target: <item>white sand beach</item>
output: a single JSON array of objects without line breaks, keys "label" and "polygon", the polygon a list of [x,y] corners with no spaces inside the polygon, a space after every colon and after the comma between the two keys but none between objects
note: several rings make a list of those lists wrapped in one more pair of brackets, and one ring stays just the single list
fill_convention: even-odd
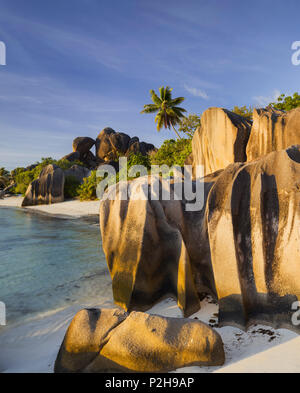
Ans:
[{"label": "white sand beach", "polygon": [[[72,306],[41,314],[22,324],[12,326],[0,327],[0,347],[1,351],[0,364],[0,372],[10,373],[15,372],[53,372],[54,362],[68,325],[75,314],[82,307],[99,307],[110,308],[114,306],[110,282],[107,282],[106,297],[96,299],[94,303]],[[255,325],[246,332],[234,327],[215,327],[223,339],[226,356],[226,363],[221,367],[189,367],[177,370],[177,372],[195,372],[199,373],[208,372],[238,372],[249,373],[256,372],[263,373],[280,372],[291,373],[300,371],[300,337],[295,333],[285,329],[276,330],[267,326]],[[27,207],[26,211],[73,219],[98,215],[99,201],[83,202],[73,200],[55,204]],[[217,323],[218,306],[208,298],[201,302],[201,310],[190,317],[198,319],[206,323]],[[148,313],[172,317],[183,317],[174,299],[166,299],[152,308]],[[20,208],[22,197],[8,197],[0,201],[0,207]]]},{"label": "white sand beach", "polygon": [[[65,202],[48,205],[40,205],[25,207],[21,209],[35,213],[40,213],[65,218],[76,218],[93,216],[97,216],[99,213],[99,201],[84,201],[82,202],[78,200],[69,200]],[[10,196],[0,200],[0,207],[6,207],[21,208],[21,204],[23,199],[23,196]]]},{"label": "white sand beach", "polygon": [[[232,327],[216,328],[224,342],[226,357],[226,363],[221,367],[188,367],[176,370],[176,372],[187,373],[208,373],[212,372],[241,373],[276,373],[280,372],[289,373],[300,372],[300,338],[297,334],[285,329],[275,330],[266,326],[258,325],[250,327],[248,333]],[[29,321],[24,325],[19,325],[10,329],[6,328],[0,336],[1,355],[0,366],[0,371],[5,373],[18,372],[24,373],[33,372],[53,372],[55,359],[67,328],[75,313],[79,311],[78,307],[68,307],[68,308],[40,316],[39,318]],[[166,299],[152,308],[148,313],[172,317],[182,317],[181,312],[173,299]],[[201,303],[202,309],[189,318],[197,318],[207,324],[219,308],[206,299]],[[108,297],[97,304],[87,304],[86,307],[100,307],[109,308],[114,307],[112,300],[111,293],[108,293]],[[271,336],[276,338],[270,340]]]}]

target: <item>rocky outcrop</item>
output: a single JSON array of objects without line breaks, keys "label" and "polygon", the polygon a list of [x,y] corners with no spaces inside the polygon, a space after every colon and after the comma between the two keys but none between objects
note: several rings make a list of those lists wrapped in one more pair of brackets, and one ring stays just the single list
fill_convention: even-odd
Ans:
[{"label": "rocky outcrop", "polygon": [[222,108],[210,108],[203,113],[201,120],[201,125],[195,132],[192,143],[193,151],[193,166],[203,166],[203,175],[209,174],[226,167],[230,164],[236,162],[243,162],[247,160],[246,152],[246,148],[250,133],[251,127],[251,122],[241,116]]},{"label": "rocky outcrop", "polygon": [[91,309],[79,311],[74,318],[69,326],[55,363],[55,372],[59,373],[66,372],[159,372],[169,371],[188,366],[214,366],[223,364],[225,358],[222,340],[218,333],[202,322],[193,320],[174,318],[167,318],[155,315],[150,315],[139,312],[126,313],[117,309]]},{"label": "rocky outcrop", "polygon": [[64,200],[64,188],[65,176],[63,170],[56,165],[50,164],[42,169],[38,179],[33,181],[29,186],[27,190],[24,198],[22,203],[22,207],[42,204],[51,204],[65,201]]},{"label": "rocky outcrop", "polygon": [[73,148],[73,152],[78,152],[81,154],[85,154],[89,152],[91,148],[95,145],[95,140],[89,137],[78,137],[73,140],[73,145],[72,143]]},{"label": "rocky outcrop", "polygon": [[61,160],[68,160],[69,162],[80,161],[80,153],[78,152],[73,152],[61,158]]},{"label": "rocky outcrop", "polygon": [[[285,327],[299,331],[299,326],[292,325],[292,303],[300,297],[300,283],[298,279],[300,272],[300,226],[300,146],[294,146],[289,149],[271,153],[250,163],[235,163],[216,173],[199,180],[204,187],[204,206],[200,211],[186,211],[187,200],[177,201],[171,191],[171,200],[136,200],[148,190],[148,180],[144,186],[141,179],[117,187],[118,194],[129,188],[129,200],[109,200],[110,188],[105,199],[101,201],[100,216],[103,247],[111,275],[115,302],[126,310],[145,310],[168,294],[174,296],[186,316],[199,309],[201,293],[211,293],[219,302],[219,325],[235,325],[245,329],[252,323],[263,323],[279,327]],[[168,186],[161,179],[161,190]]]},{"label": "rocky outcrop", "polygon": [[66,178],[70,176],[76,179],[79,183],[83,183],[83,179],[89,176],[91,172],[88,168],[78,165],[73,165],[72,167],[64,171],[65,176]]},{"label": "rocky outcrop", "polygon": [[107,127],[102,130],[98,136],[96,140],[96,154],[97,158],[106,161],[117,160],[121,156],[127,156],[133,153],[137,153],[139,152],[144,155],[155,149],[154,145],[139,141],[137,137],[130,138],[126,133],[115,132],[112,128]]},{"label": "rocky outcrop", "polygon": [[247,148],[247,160],[251,161],[260,157],[273,151],[278,151],[286,148],[292,145],[300,143],[300,107],[287,112],[269,107],[265,109],[254,109],[253,116],[253,124]]}]

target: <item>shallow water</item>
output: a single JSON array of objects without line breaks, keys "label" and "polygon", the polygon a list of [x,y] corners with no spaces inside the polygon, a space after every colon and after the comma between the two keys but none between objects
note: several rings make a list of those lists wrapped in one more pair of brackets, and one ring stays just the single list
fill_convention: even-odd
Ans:
[{"label": "shallow water", "polygon": [[82,304],[102,298],[107,290],[109,275],[101,245],[100,231],[98,226],[86,223],[79,220],[65,220],[34,214],[29,214],[17,209],[0,208],[0,300],[6,304],[6,314],[8,326],[41,313],[76,304]]}]

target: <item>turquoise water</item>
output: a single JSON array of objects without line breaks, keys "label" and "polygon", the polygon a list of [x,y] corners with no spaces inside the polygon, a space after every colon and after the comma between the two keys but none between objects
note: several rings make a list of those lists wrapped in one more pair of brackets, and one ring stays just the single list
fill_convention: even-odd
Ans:
[{"label": "turquoise water", "polygon": [[38,314],[74,304],[83,304],[91,300],[97,302],[97,298],[102,298],[107,290],[109,275],[101,245],[99,226],[86,223],[79,220],[66,220],[26,213],[17,209],[0,208],[0,300],[6,304],[7,324],[10,325],[23,319],[33,317]]}]

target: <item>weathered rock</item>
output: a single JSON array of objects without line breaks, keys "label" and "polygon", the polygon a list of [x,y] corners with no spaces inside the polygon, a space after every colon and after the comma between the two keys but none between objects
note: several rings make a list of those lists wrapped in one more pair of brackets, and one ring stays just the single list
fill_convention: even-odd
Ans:
[{"label": "weathered rock", "polygon": [[107,127],[102,130],[98,136],[96,140],[96,154],[97,158],[106,161],[116,161],[121,156],[128,156],[132,153],[137,153],[139,152],[144,155],[155,149],[154,145],[143,142],[140,142],[138,137],[134,137],[131,139],[127,134],[115,132],[113,129]]},{"label": "weathered rock", "polygon": [[63,157],[62,156],[62,160],[68,160],[69,162],[80,161],[80,154],[77,150],[77,152],[73,152]]},{"label": "weathered rock", "polygon": [[65,201],[64,200],[64,186],[65,178],[63,170],[55,165],[50,164],[42,169],[38,179],[33,181],[29,186],[27,190],[24,198],[22,204],[23,207],[27,206],[43,204],[51,204]]},{"label": "weathered rock", "polygon": [[55,363],[55,372],[164,372],[187,366],[210,366],[223,365],[225,358],[222,339],[212,328],[199,321],[175,318],[167,318],[155,315],[150,315],[138,312],[126,313],[117,309],[91,309],[78,312],[69,326]]},{"label": "weathered rock", "polygon": [[114,150],[110,139],[110,135],[114,135],[116,133],[112,128],[106,127],[101,131],[96,140],[96,154],[97,158],[99,158],[106,161],[106,160],[110,160],[114,159],[116,155]]},{"label": "weathered rock", "polygon": [[[171,197],[171,201],[155,200],[135,200],[139,194],[143,195],[140,178],[128,184],[129,192],[129,201],[101,200],[100,215],[103,246],[111,275],[115,302],[126,310],[138,309],[145,310],[167,295],[174,295],[185,315],[189,315],[200,308],[199,298],[202,292],[208,292],[219,300],[219,325],[235,325],[245,329],[253,323],[263,323],[278,328],[283,326],[300,332],[300,327],[292,324],[292,304],[300,298],[300,246],[300,145],[278,152],[274,152],[249,163],[235,163],[199,181],[205,184],[204,200],[205,204],[201,210],[192,212],[186,210],[186,200],[178,201]],[[118,190],[122,192],[125,185],[121,183]]]},{"label": "weathered rock", "polygon": [[[171,200],[159,200],[147,199],[147,194],[150,195],[151,185],[150,178],[144,177],[128,183],[122,182],[117,185],[116,190],[117,195],[129,195],[129,200],[119,200],[113,196],[115,191],[111,186],[100,205],[100,224],[102,236],[102,244],[112,279],[112,286],[115,303],[127,310],[146,310],[158,301],[167,295],[176,298],[179,306],[187,317],[200,309],[199,293],[209,292],[213,286],[213,277],[209,255],[209,247],[206,234],[201,225],[205,217],[205,209],[198,211],[185,211],[185,202],[178,200],[174,200],[174,187],[176,183],[171,184]],[[215,179],[211,175],[204,182],[205,199]],[[160,178],[159,185],[166,193],[169,191],[168,182]],[[199,241],[203,241],[203,246],[199,247]],[[195,273],[197,277],[195,282]]]},{"label": "weathered rock", "polygon": [[286,148],[292,145],[300,143],[300,108],[297,108],[288,112],[277,110],[271,107],[264,109],[254,109],[253,116],[253,124],[247,148],[247,160],[251,161],[260,157],[273,151],[278,151]]},{"label": "weathered rock", "polygon": [[79,181],[77,182],[83,183],[83,180],[84,178],[89,176],[91,171],[88,168],[80,166],[81,165],[73,165],[72,167],[64,171],[65,177],[71,176],[77,179]]},{"label": "weathered rock", "polygon": [[78,137],[74,139],[73,144],[73,152],[79,152],[80,154],[84,154],[89,152],[91,148],[96,144],[95,140],[89,137]]},{"label": "weathered rock", "polygon": [[143,155],[145,155],[151,152],[152,151],[156,150],[154,145],[143,142],[136,141],[132,143],[131,142],[126,153],[127,158],[130,154],[135,154],[140,153]]},{"label": "weathered rock", "polygon": [[247,160],[246,152],[246,148],[250,133],[251,127],[251,122],[241,116],[222,108],[210,108],[203,113],[201,120],[201,125],[196,131],[192,140],[194,166],[200,165],[204,167],[204,175],[223,169],[233,162],[243,162]]}]

